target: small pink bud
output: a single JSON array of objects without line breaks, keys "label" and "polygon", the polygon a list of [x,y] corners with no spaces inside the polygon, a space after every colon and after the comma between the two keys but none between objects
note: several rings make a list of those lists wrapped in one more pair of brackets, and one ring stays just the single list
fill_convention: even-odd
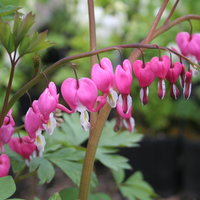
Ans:
[{"label": "small pink bud", "polygon": [[10,141],[11,137],[14,132],[14,130],[13,126],[9,124],[10,125],[2,125],[0,129],[0,143],[2,144],[6,144]]},{"label": "small pink bud", "polygon": [[11,108],[4,119],[3,124],[4,125],[8,125],[9,124],[14,127],[15,125],[14,118],[13,120],[12,114],[12,110]]},{"label": "small pink bud", "polygon": [[10,168],[10,160],[8,156],[9,155],[3,154],[1,154],[0,157],[0,177],[2,177],[7,176]]},{"label": "small pink bud", "polygon": [[11,139],[9,143],[9,146],[12,150],[13,151],[17,153],[23,157],[23,158],[28,159],[29,159],[30,155],[36,150],[36,145],[34,143],[35,140],[30,138],[31,137],[26,136],[22,136],[24,137],[18,138],[16,137]]}]

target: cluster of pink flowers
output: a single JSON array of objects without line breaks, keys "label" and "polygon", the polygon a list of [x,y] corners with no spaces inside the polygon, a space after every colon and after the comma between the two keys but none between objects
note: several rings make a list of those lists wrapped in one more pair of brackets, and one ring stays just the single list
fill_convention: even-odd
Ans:
[{"label": "cluster of pink flowers", "polygon": [[[44,131],[50,135],[52,134],[56,126],[56,120],[53,116],[57,108],[69,114],[76,112],[80,112],[80,121],[84,130],[89,131],[90,127],[89,116],[88,112],[98,112],[107,102],[112,108],[116,108],[118,114],[116,127],[119,129],[127,129],[132,133],[135,123],[132,114],[132,98],[130,94],[133,80],[133,73],[138,81],[140,88],[140,100],[143,105],[148,104],[149,87],[156,77],[158,80],[158,95],[160,99],[164,98],[166,94],[165,80],[169,81],[170,85],[170,94],[173,99],[177,99],[181,94],[177,86],[177,81],[180,77],[180,84],[183,88],[183,95],[185,99],[189,99],[191,92],[192,72],[190,68],[187,69],[181,62],[172,63],[171,59],[168,56],[164,55],[160,57],[153,57],[150,61],[145,63],[140,60],[136,60],[132,65],[128,59],[124,60],[121,65],[117,65],[114,73],[112,62],[107,58],[102,58],[99,64],[94,64],[91,71],[91,78],[82,78],[78,80],[73,78],[68,78],[64,80],[61,86],[61,93],[65,101],[69,107],[59,104],[59,95],[55,84],[51,81],[47,87],[37,100],[33,101],[25,116],[24,126],[28,136],[17,137],[13,137],[15,123],[12,116],[12,111],[10,110],[4,119],[3,124],[0,129],[0,150],[2,154],[0,156],[0,177],[8,175],[10,165],[10,159],[4,152],[4,144],[8,144],[11,149],[22,156],[29,163],[32,156],[41,156],[45,146]],[[188,56],[194,56],[200,62],[200,34],[189,35],[188,33],[178,33],[176,40],[183,55]],[[98,90],[103,94],[98,96]]]}]

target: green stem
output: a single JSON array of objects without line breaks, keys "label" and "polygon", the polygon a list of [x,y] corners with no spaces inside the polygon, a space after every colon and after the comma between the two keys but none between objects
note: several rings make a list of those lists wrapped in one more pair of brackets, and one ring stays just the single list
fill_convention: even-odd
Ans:
[{"label": "green stem", "polygon": [[[142,44],[147,44],[152,40],[152,36],[154,33],[159,22],[166,7],[169,1],[170,0],[164,0],[163,4],[161,6],[151,27],[146,37],[141,43]],[[136,50],[133,51],[129,57],[129,60],[132,62],[136,60],[139,56],[142,53],[136,49]]]},{"label": "green stem", "polygon": [[179,2],[179,0],[176,0],[176,1],[171,10],[169,14],[164,23],[164,25],[167,24],[170,20],[170,19],[172,16]]},{"label": "green stem", "polygon": [[[94,5],[94,1],[92,0],[88,0],[88,6],[89,22],[89,31],[90,35],[89,33],[90,39],[90,51],[96,50],[96,31],[95,16]],[[95,128],[95,125],[98,113],[97,112],[94,112],[90,113],[90,120],[91,128],[92,130],[94,126]],[[92,67],[96,62],[96,55],[90,57],[90,61],[91,69]]]},{"label": "green stem", "polygon": [[72,60],[78,59],[91,56],[93,55],[97,55],[97,54],[110,51],[117,50],[121,48],[138,48],[157,49],[158,47],[161,49],[169,51],[188,61],[189,63],[198,69],[200,69],[200,66],[192,62],[186,57],[172,50],[165,47],[159,46],[157,45],[143,44],[138,43],[140,44],[135,43],[137,44],[130,44],[118,45],[101,49],[89,52],[87,52],[71,56],[66,57],[58,61],[50,66],[45,70],[41,73],[36,76],[31,80],[27,83],[15,93],[8,103],[7,107],[6,108],[6,112],[13,106],[16,101],[17,100],[27,92],[25,91],[27,91],[41,80],[44,76],[44,74],[47,74],[55,70],[62,65],[63,65]]},{"label": "green stem", "polygon": [[99,141],[105,122],[107,119],[110,112],[111,108],[107,103],[101,110],[98,116],[97,121],[95,126],[92,130],[90,134],[89,140],[87,146],[85,158],[84,160],[82,172],[80,185],[79,196],[79,200],[88,200],[89,193],[90,187],[90,182],[91,176],[93,169],[95,158],[95,156]]},{"label": "green stem", "polygon": [[1,113],[0,122],[0,126],[2,125],[4,118],[6,115],[8,111],[7,108],[7,106],[10,94],[13,80],[14,77],[15,65],[13,61],[12,64],[10,74],[7,88],[6,93],[4,100],[4,101]]},{"label": "green stem", "polygon": [[153,35],[152,39],[156,38],[156,37],[165,32],[176,25],[183,22],[191,19],[192,21],[192,19],[195,20],[200,20],[200,15],[187,15],[180,17],[167,24],[162,26],[155,31]]},{"label": "green stem", "polygon": [[[90,51],[92,51],[96,50],[96,32],[95,17],[94,8],[94,4],[93,0],[88,0],[88,8],[89,20],[89,24],[90,40]],[[91,66],[93,66],[96,62],[96,56],[91,56],[90,59]]]}]

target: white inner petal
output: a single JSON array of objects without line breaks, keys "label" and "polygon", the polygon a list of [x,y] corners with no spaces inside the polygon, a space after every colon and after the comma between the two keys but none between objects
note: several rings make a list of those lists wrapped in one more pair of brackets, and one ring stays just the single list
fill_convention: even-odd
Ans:
[{"label": "white inner petal", "polygon": [[[165,81],[163,79],[161,82],[162,95],[161,99],[163,99],[165,97],[166,91]],[[158,81],[158,88],[160,88],[160,81]]]},{"label": "white inner petal", "polygon": [[112,108],[115,108],[117,103],[118,97],[118,95],[116,91],[112,89],[110,89],[110,92],[107,97],[107,101]]},{"label": "white inner petal", "polygon": [[177,98],[177,89],[175,84],[172,85],[173,93],[176,100]]},{"label": "white inner petal", "polygon": [[53,113],[51,113],[50,116],[49,120],[47,124],[43,124],[43,126],[46,131],[49,135],[52,135],[53,132],[56,127],[56,120],[53,115]]},{"label": "white inner petal", "polygon": [[35,141],[35,145],[36,145],[39,152],[43,152],[44,150],[44,146],[45,148],[46,142],[44,136],[40,134],[40,135],[37,136]]},{"label": "white inner petal", "polygon": [[128,109],[126,110],[129,110],[132,105],[132,98],[129,94],[127,97],[127,101]]},{"label": "white inner petal", "polygon": [[135,127],[135,121],[133,117],[130,118],[130,122],[132,129],[132,133],[134,131]]},{"label": "white inner petal", "polygon": [[85,110],[81,112],[80,117],[80,121],[82,126],[85,131],[89,131],[90,129],[89,115],[87,111]]},{"label": "white inner petal", "polygon": [[144,89],[142,87],[140,90],[140,99],[143,104],[144,91]]},{"label": "white inner petal", "polygon": [[188,98],[189,98],[191,94],[192,84],[190,82],[189,89],[189,93]]},{"label": "white inner petal", "polygon": [[117,103],[121,105],[122,106],[123,105],[123,101],[121,93],[118,98]]}]

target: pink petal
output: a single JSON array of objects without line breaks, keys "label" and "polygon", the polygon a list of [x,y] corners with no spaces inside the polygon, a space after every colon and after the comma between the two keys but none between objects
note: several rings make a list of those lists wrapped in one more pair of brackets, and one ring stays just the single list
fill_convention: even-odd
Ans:
[{"label": "pink petal", "polygon": [[77,96],[80,103],[81,104],[86,107],[89,111],[92,110],[95,105],[98,94],[98,92],[97,88],[95,84],[91,79],[87,78],[81,78],[79,81],[79,87],[77,92]]},{"label": "pink petal", "polygon": [[[62,83],[61,88],[61,92],[63,97],[65,101],[70,107],[73,110],[75,110],[78,105],[78,101],[77,92],[78,89],[77,80],[72,78],[69,78],[67,79]],[[79,84],[80,86],[80,82],[79,80]]]},{"label": "pink petal", "polygon": [[7,176],[10,168],[10,160],[8,156],[9,155],[3,154],[1,154],[0,157],[0,177],[2,177]]},{"label": "pink petal", "polygon": [[129,94],[130,92],[132,81],[132,74],[130,61],[126,59],[123,63],[123,67],[120,65],[119,64],[116,68],[115,75],[115,83],[118,90],[121,94]]},{"label": "pink petal", "polygon": [[150,67],[153,72],[155,75],[157,77],[161,79],[164,79],[170,67],[171,62],[169,57],[165,55],[161,57],[161,61],[159,57],[153,57],[150,62]]}]

